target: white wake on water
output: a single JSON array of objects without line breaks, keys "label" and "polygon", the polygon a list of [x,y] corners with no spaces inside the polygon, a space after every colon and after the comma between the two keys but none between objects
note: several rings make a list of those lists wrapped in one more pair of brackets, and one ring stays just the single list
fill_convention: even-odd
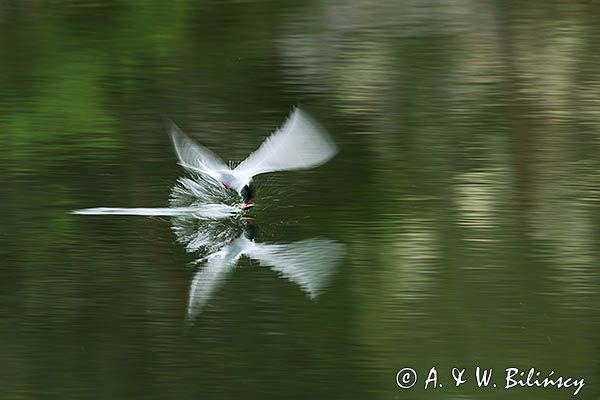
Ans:
[{"label": "white wake on water", "polygon": [[240,207],[239,198],[236,193],[225,188],[209,178],[196,176],[192,177],[182,177],[172,189],[170,199],[170,207],[144,208],[98,207],[75,210],[71,213],[82,215],[126,215],[149,216],[187,216],[198,219],[215,220],[239,216],[244,212]]}]

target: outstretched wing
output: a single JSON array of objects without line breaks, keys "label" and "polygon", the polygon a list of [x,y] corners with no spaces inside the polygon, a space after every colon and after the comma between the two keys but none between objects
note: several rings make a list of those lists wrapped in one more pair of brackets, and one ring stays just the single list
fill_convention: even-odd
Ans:
[{"label": "outstretched wing", "polygon": [[304,112],[297,107],[281,128],[271,135],[256,151],[251,154],[235,168],[234,173],[238,176],[250,177],[263,173],[286,170],[305,169],[315,167],[324,163],[334,156],[337,151],[336,147],[322,128]]},{"label": "outstretched wing", "polygon": [[214,254],[208,260],[204,268],[197,272],[193,279],[190,288],[187,312],[187,318],[193,320],[199,314],[215,292],[227,278],[236,265],[239,255],[228,252],[225,250]]},{"label": "outstretched wing", "polygon": [[302,288],[311,299],[319,295],[327,285],[336,265],[344,255],[344,245],[335,241],[320,239],[311,239],[287,244],[257,244],[245,252],[247,256],[258,261],[261,265],[269,267]]},{"label": "outstretched wing", "polygon": [[214,179],[219,180],[220,175],[216,172],[221,171],[229,171],[228,167],[221,159],[208,149],[195,143],[186,135],[172,122],[170,122],[170,134],[173,144],[181,165],[185,168],[192,171],[212,177]]}]

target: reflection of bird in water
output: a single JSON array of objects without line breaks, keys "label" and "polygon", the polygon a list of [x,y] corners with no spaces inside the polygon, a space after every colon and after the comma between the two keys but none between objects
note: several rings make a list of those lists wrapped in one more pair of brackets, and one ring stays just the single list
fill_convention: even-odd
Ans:
[{"label": "reflection of bird in water", "polygon": [[252,204],[253,192],[251,183],[254,176],[270,172],[311,168],[323,164],[336,154],[336,147],[322,128],[300,109],[296,108],[281,128],[267,138],[259,148],[233,169],[228,167],[220,158],[207,149],[195,143],[190,139],[176,126],[172,123],[171,130],[171,137],[181,165],[185,168],[221,185],[226,188],[235,190],[244,200],[243,208],[249,208]]},{"label": "reflection of bird in water", "polygon": [[[337,263],[341,260],[344,253],[344,246],[336,241],[321,239],[310,239],[284,244],[275,244],[257,243],[254,239],[254,225],[246,222],[241,234],[232,240],[226,240],[226,235],[230,234],[238,228],[230,226],[218,234],[211,228],[197,230],[195,235],[189,233],[189,228],[174,223],[174,230],[179,240],[185,243],[189,252],[203,248],[208,249],[208,256],[200,259],[206,263],[194,276],[190,289],[187,315],[189,319],[193,319],[198,315],[217,289],[231,273],[241,257],[245,256],[279,273],[281,277],[289,280],[297,285],[312,299],[316,298],[326,287]],[[180,218],[173,221],[184,222]],[[219,240],[221,245],[214,246]]]},{"label": "reflection of bird in water", "polygon": [[[255,226],[248,217],[234,218],[241,209],[221,204],[205,206],[193,205],[167,208],[99,208],[76,211],[82,214],[118,214],[155,216],[162,215],[172,217],[172,228],[179,242],[185,246],[187,252],[207,254],[196,261],[206,264],[194,276],[190,289],[187,316],[194,320],[222,282],[229,276],[242,256],[258,261],[260,265],[268,267],[297,285],[312,299],[318,296],[326,287],[337,263],[342,259],[344,252],[344,245],[335,241],[323,239],[310,239],[284,244],[256,243],[254,231]],[[185,202],[190,195],[185,187],[177,186],[172,195],[172,203]]]}]

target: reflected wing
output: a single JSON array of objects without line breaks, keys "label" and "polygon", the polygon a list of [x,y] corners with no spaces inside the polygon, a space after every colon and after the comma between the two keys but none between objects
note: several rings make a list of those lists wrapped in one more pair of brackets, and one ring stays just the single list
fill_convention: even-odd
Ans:
[{"label": "reflected wing", "polygon": [[219,176],[216,171],[229,171],[227,165],[217,156],[205,147],[199,145],[194,142],[178,128],[172,121],[170,124],[170,134],[173,144],[181,165],[185,168],[189,170],[209,176],[219,181]]},{"label": "reflected wing", "polygon": [[318,166],[324,163],[334,156],[337,151],[336,147],[323,129],[304,112],[296,108],[282,127],[265,140],[263,144],[236,167],[234,171],[236,175],[248,178],[262,173],[287,170],[304,169]]},{"label": "reflected wing", "polygon": [[202,310],[205,305],[215,292],[221,285],[228,276],[235,266],[239,257],[239,253],[233,254],[225,249],[216,253],[209,258],[204,268],[197,272],[191,284],[189,298],[187,313],[188,319],[194,319]]},{"label": "reflected wing", "polygon": [[278,272],[284,277],[298,285],[307,293],[310,298],[315,298],[325,289],[336,265],[344,255],[344,246],[340,243],[334,241],[319,239],[310,239],[288,244],[257,244],[251,249],[245,252],[247,256],[256,260],[263,266],[267,266]]}]

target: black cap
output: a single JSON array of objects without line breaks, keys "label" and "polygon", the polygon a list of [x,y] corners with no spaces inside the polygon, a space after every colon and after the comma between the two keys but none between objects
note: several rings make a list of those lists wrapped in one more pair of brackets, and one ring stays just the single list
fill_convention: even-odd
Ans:
[{"label": "black cap", "polygon": [[253,194],[252,190],[249,185],[245,185],[242,189],[240,193],[243,199],[246,203],[248,203],[252,200]]}]

